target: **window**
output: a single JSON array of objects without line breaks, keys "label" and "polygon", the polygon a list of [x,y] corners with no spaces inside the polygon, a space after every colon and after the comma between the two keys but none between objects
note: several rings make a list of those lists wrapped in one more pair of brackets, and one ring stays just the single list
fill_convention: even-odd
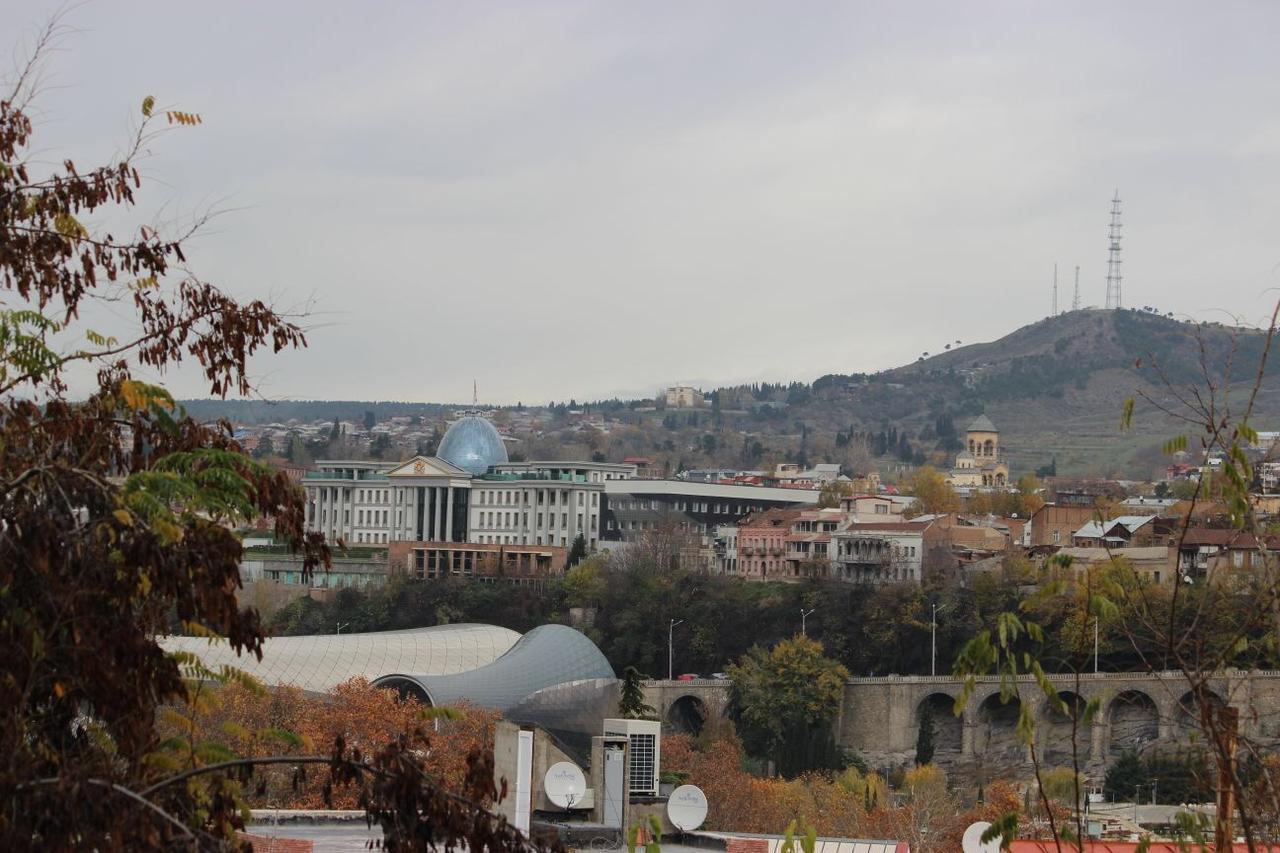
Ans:
[{"label": "window", "polygon": [[1232,552],[1232,558],[1233,564],[1236,568],[1240,568],[1244,566],[1244,552],[1241,550],[1236,550]]}]

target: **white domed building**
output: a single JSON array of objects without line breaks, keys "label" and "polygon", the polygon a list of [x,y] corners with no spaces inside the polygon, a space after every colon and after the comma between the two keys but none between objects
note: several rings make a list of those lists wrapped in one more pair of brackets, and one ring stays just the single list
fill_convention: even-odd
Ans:
[{"label": "white domed building", "polygon": [[634,477],[635,465],[585,462],[510,462],[501,434],[483,414],[467,411],[449,426],[434,456],[418,456],[398,464],[370,461],[321,460],[301,481],[307,495],[307,528],[350,546],[385,546],[391,569],[419,578],[460,577],[503,577],[516,583],[537,583],[564,570],[568,550],[579,535],[590,551],[599,546],[605,482]]}]

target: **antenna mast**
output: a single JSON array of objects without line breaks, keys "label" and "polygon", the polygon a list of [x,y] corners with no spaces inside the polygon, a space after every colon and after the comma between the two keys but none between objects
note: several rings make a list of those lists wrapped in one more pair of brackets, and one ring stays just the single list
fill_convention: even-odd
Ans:
[{"label": "antenna mast", "polygon": [[478,386],[477,381],[473,378],[473,408],[478,408]]},{"label": "antenna mast", "polygon": [[1056,316],[1058,313],[1058,266],[1055,261],[1054,267],[1052,299],[1052,309],[1051,316]]},{"label": "antenna mast", "polygon": [[1079,265],[1076,265],[1075,270],[1075,281],[1072,304],[1072,311],[1078,311],[1080,307],[1079,300],[1079,273],[1080,269]]},{"label": "antenna mast", "polygon": [[1122,299],[1121,286],[1122,282],[1121,265],[1121,200],[1117,189],[1112,201],[1111,218],[1108,235],[1109,245],[1106,299],[1105,305],[1106,309],[1118,309],[1122,307]]}]

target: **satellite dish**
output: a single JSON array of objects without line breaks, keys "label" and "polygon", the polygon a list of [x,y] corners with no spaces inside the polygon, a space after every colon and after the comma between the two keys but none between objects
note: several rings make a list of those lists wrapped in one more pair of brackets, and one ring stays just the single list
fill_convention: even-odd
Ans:
[{"label": "satellite dish", "polygon": [[668,816],[674,826],[684,832],[693,831],[700,827],[705,820],[708,808],[706,794],[699,788],[692,785],[683,785],[676,788],[669,796],[667,807]]},{"label": "satellite dish", "polygon": [[567,762],[558,762],[550,767],[544,775],[543,786],[545,794],[552,803],[559,807],[568,809],[583,801],[586,790],[585,778],[581,770],[574,764]]},{"label": "satellite dish", "polygon": [[974,823],[967,828],[962,837],[962,853],[1000,853],[1000,840],[996,839],[985,843],[981,841],[982,835],[991,827],[991,823],[986,821],[980,821]]}]

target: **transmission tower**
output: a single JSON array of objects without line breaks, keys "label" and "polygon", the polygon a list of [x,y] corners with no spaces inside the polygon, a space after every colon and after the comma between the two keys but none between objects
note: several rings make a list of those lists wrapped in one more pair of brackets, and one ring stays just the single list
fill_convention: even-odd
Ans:
[{"label": "transmission tower", "polygon": [[1052,297],[1052,307],[1051,316],[1057,316],[1058,312],[1058,267],[1056,261],[1054,267]]},{"label": "transmission tower", "polygon": [[1075,281],[1072,304],[1072,311],[1078,311],[1080,307],[1079,286],[1079,275],[1080,267],[1076,264],[1075,271]]},{"label": "transmission tower", "polygon": [[1109,309],[1117,309],[1122,307],[1121,238],[1121,200],[1117,189],[1112,201],[1111,218],[1108,236],[1109,242],[1106,301],[1104,306]]}]

